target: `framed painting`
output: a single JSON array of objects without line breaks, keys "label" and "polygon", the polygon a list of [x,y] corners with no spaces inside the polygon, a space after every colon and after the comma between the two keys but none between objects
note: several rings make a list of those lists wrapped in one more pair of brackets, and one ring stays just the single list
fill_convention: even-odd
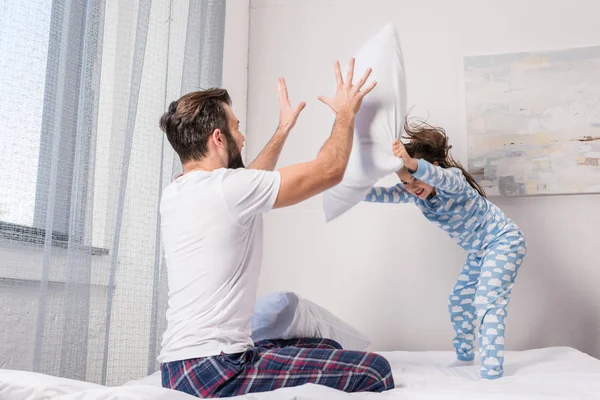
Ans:
[{"label": "framed painting", "polygon": [[468,149],[468,169],[491,196],[519,196],[561,194],[600,193],[600,46],[562,50],[465,57],[464,62]]}]

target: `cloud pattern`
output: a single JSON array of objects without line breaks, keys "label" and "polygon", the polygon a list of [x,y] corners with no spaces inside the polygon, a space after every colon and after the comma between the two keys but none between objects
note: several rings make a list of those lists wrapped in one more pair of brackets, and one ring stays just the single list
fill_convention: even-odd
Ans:
[{"label": "cloud pattern", "polygon": [[[504,349],[504,337],[506,308],[514,281],[525,254],[525,245],[523,237],[513,237],[509,240],[503,239],[483,252],[471,252],[461,272],[453,291],[449,297],[449,309],[456,336],[453,342],[457,355],[461,359],[472,359],[476,347],[474,343],[477,332],[479,339],[479,345],[481,361],[481,377],[493,379],[503,375]],[[465,288],[464,282],[470,282]],[[477,285],[472,284],[476,279]]]}]

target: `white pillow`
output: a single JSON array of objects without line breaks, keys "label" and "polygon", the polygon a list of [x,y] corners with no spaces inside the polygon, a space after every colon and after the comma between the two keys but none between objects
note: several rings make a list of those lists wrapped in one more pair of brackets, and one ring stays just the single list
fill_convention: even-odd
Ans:
[{"label": "white pillow", "polygon": [[391,146],[394,139],[400,139],[406,114],[406,83],[403,56],[394,25],[389,23],[367,42],[355,57],[355,82],[368,67],[372,67],[372,73],[369,79],[377,81],[377,86],[364,98],[362,106],[356,117],[353,147],[346,173],[340,184],[324,193],[323,203],[327,223],[344,213],[363,200],[374,184],[382,178],[400,169],[403,165],[403,161],[392,154]]},{"label": "white pillow", "polygon": [[337,341],[344,349],[362,351],[372,343],[367,337],[356,329],[322,307],[292,292],[280,292],[267,295],[257,300],[257,304],[252,321],[252,339],[256,342],[266,339],[327,338]]},{"label": "white pillow", "polygon": [[284,333],[292,323],[298,308],[299,298],[295,293],[289,292],[277,292],[262,297],[256,300],[254,311],[251,322],[252,328],[252,339],[256,342],[265,339],[281,338]]}]

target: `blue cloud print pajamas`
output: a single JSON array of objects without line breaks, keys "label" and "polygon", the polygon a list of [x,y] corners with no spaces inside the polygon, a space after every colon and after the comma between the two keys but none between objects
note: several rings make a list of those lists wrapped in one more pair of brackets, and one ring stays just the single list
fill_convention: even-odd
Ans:
[{"label": "blue cloud print pajamas", "polygon": [[436,189],[436,195],[425,200],[413,196],[400,184],[390,188],[374,187],[364,201],[382,203],[415,203],[425,217],[447,232],[469,254],[449,298],[449,310],[456,335],[453,342],[459,360],[469,361],[474,359],[475,329],[478,325],[481,366],[481,377],[489,379],[500,378],[503,374],[505,317],[515,277],[526,253],[526,242],[522,231],[500,209],[483,197],[469,185],[460,169],[436,167],[423,159],[418,159],[418,170],[411,175]]}]

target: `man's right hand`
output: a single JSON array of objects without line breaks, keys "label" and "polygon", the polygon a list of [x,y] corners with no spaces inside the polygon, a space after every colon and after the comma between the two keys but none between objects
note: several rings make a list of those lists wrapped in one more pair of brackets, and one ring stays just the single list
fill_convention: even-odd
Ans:
[{"label": "man's right hand", "polygon": [[337,90],[335,95],[332,99],[324,96],[319,96],[318,99],[329,106],[335,114],[348,112],[354,117],[360,108],[364,96],[370,92],[376,85],[376,81],[374,81],[362,91],[361,90],[372,71],[371,68],[368,68],[361,79],[354,86],[352,82],[353,80],[355,59],[351,58],[349,63],[345,83],[342,77],[339,61],[335,61],[334,66],[337,86]]}]

